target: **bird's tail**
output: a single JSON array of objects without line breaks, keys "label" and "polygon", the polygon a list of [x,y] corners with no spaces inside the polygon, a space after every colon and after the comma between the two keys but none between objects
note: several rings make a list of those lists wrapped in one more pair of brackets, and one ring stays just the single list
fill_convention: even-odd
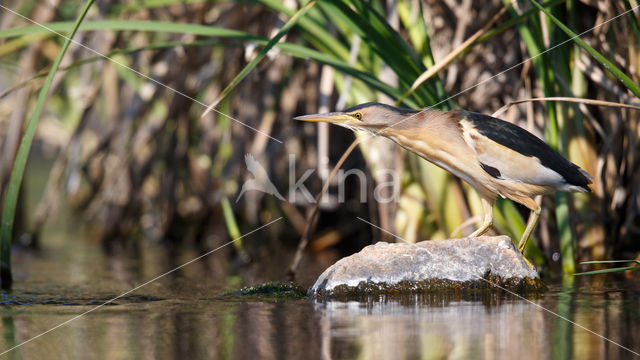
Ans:
[{"label": "bird's tail", "polygon": [[585,170],[581,168],[578,168],[579,171],[582,175],[588,179],[588,183],[590,184],[593,183],[594,178],[590,173]]}]

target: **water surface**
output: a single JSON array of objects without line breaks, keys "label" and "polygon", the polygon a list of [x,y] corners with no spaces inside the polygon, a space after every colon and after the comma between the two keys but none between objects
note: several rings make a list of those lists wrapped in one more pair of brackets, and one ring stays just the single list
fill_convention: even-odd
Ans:
[{"label": "water surface", "polygon": [[[247,285],[257,284],[280,276],[284,262],[269,255],[247,266],[233,266],[227,250],[209,256],[48,333],[6,354],[9,358],[84,359],[230,358],[245,359],[326,359],[330,358],[403,359],[475,358],[480,359],[542,359],[555,358],[604,359],[633,358],[634,354],[569,322],[574,322],[636,352],[640,352],[640,290],[637,280],[621,280],[615,277],[593,277],[574,284],[550,284],[550,290],[543,295],[526,300],[501,291],[472,295],[414,295],[397,298],[378,297],[359,302],[316,302],[254,297],[223,297],[219,296]],[[44,243],[40,252],[17,251],[14,260],[15,290],[2,293],[0,349],[8,349],[36,336],[205,252],[191,247],[168,251],[165,246],[147,244],[142,251],[116,251],[107,255],[101,246],[82,240],[54,239]],[[301,280],[306,287],[334,258],[311,261]]]}]

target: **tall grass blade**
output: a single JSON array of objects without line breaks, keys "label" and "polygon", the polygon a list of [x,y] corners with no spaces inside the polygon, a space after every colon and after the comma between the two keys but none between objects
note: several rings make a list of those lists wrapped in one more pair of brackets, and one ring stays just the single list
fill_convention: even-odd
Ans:
[{"label": "tall grass blade", "polygon": [[450,64],[462,54],[470,49],[482,35],[486,33],[494,24],[506,11],[507,7],[505,6],[482,28],[466,40],[457,48],[448,54],[446,57],[424,72],[414,81],[409,90],[398,99],[395,104],[396,106],[409,96],[421,85],[432,77]]},{"label": "tall grass blade", "polygon": [[568,199],[566,193],[556,193],[555,199],[556,211],[556,219],[558,223],[558,228],[560,247],[561,260],[563,272],[565,274],[571,274],[575,273],[575,245],[571,230]]},{"label": "tall grass blade", "polygon": [[[518,16],[513,17],[507,21],[499,25],[495,29],[490,30],[480,37],[476,42],[476,44],[482,43],[500,34],[508,29],[525,21],[538,12],[536,9],[531,9]],[[546,8],[552,8],[560,4],[565,2],[567,0],[554,0],[541,3]],[[509,5],[508,2],[502,2],[507,6]]]},{"label": "tall grass blade", "polygon": [[531,0],[531,3],[543,12],[553,22],[575,42],[599,62],[608,70],[633,93],[636,97],[640,98],[640,87],[633,80],[606,58],[589,45],[570,29],[554,16],[546,9],[534,0]]},{"label": "tall grass blade", "polygon": [[23,176],[31,146],[40,117],[46,101],[48,92],[50,88],[57,70],[76,32],[94,1],[95,0],[87,0],[86,4],[78,16],[71,32],[65,40],[63,45],[53,64],[51,69],[38,96],[35,108],[30,118],[20,144],[10,179],[2,213],[2,219],[0,231],[0,286],[4,289],[10,289],[12,284],[11,265],[11,246],[16,207]]},{"label": "tall grass blade", "polygon": [[629,11],[628,14],[628,18],[631,25],[636,39],[640,39],[640,23],[639,25],[637,19],[635,16],[634,12],[628,10],[632,10],[631,5],[629,1],[623,1],[625,8],[625,10]]},{"label": "tall grass blade", "polygon": [[205,111],[202,116],[206,115],[224,98],[232,91],[235,86],[243,80],[278,42],[295,24],[299,18],[303,16],[309,9],[315,5],[316,1],[311,1],[292,16],[286,24],[281,29],[267,44],[250,63],[246,65],[243,69],[223,90],[215,101]]},{"label": "tall grass blade", "polygon": [[[295,26],[301,30],[303,38],[313,45],[317,49],[328,55],[334,56],[345,61],[349,58],[349,47],[339,40],[341,39],[330,33],[330,27],[328,23],[317,7],[309,12],[306,16],[299,19]],[[295,10],[288,8],[282,0],[260,0],[258,1],[270,9],[276,12],[290,17],[295,14]]]},{"label": "tall grass blade", "polygon": [[640,265],[640,261],[636,260],[604,260],[600,261],[587,261],[579,263],[581,264],[597,264],[616,263],[623,263],[632,262],[637,264]]},{"label": "tall grass blade", "polygon": [[[77,31],[89,31],[104,30],[123,31],[127,30],[134,31],[140,31],[176,33],[183,33],[196,35],[229,38],[234,38],[242,40],[248,40],[260,39],[261,37],[248,34],[242,31],[212,26],[194,24],[176,23],[161,21],[121,20],[94,20],[84,22]],[[74,27],[74,22],[54,22],[45,24],[45,27],[38,25],[33,25],[0,30],[0,38],[8,38],[33,34],[45,33],[53,36],[57,33],[71,31]]]},{"label": "tall grass blade", "polygon": [[635,271],[640,270],[640,267],[635,266],[637,267],[629,267],[615,268],[599,270],[592,271],[573,274],[576,276],[591,275],[593,275],[611,273],[617,272],[630,271]]},{"label": "tall grass blade", "polygon": [[227,228],[227,231],[231,239],[239,239],[235,241],[234,240],[233,244],[236,249],[241,256],[247,256],[243,245],[241,232],[238,225],[232,208],[230,202],[226,196],[222,198],[221,203],[225,224]]},{"label": "tall grass blade", "polygon": [[[629,271],[635,271],[640,270],[640,266],[629,266],[627,267],[615,268],[598,270],[586,272],[579,273],[573,274],[577,276],[603,274],[616,272]],[[579,263],[581,264],[598,264],[619,263],[626,263],[631,262],[640,265],[640,261],[636,260],[605,260],[603,261],[589,261]]]},{"label": "tall grass blade", "polygon": [[[386,21],[371,5],[361,2],[350,4],[344,1],[332,0],[318,3],[331,19],[340,19],[349,29],[362,38],[363,42],[366,46],[363,50],[370,49],[377,59],[382,61],[387,65],[397,74],[400,88],[408,89],[413,81],[426,69],[419,55],[411,47]],[[438,102],[442,99],[435,95],[431,88],[422,85],[416,92],[415,100],[420,107]]]},{"label": "tall grass blade", "polygon": [[[431,41],[424,15],[423,6],[421,2],[415,2],[409,5],[410,0],[398,2],[398,12],[401,20],[408,32],[411,43],[416,50],[422,57],[422,61],[426,68],[430,68],[434,66],[435,62],[432,51],[431,45]],[[435,93],[439,99],[443,99],[448,98],[441,80],[436,76],[433,80],[429,81],[429,86],[434,88]],[[450,99],[445,102],[439,107],[444,110],[450,110],[454,108],[453,103]],[[412,15],[417,10],[417,16]]]}]

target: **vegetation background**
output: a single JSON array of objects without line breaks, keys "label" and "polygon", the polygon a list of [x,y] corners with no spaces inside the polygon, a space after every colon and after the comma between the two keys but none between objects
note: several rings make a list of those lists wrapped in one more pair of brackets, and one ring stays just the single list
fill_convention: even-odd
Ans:
[{"label": "vegetation background", "polygon": [[[574,97],[638,105],[640,60],[640,12],[636,1],[514,1],[322,0],[309,2],[289,0],[227,1],[184,0],[98,1],[91,6],[58,69],[52,66],[75,22],[84,2],[55,0],[9,0],[0,11],[0,185],[3,207],[3,234],[15,213],[15,227],[2,241],[14,240],[23,246],[36,246],[49,227],[71,216],[88,229],[92,241],[135,248],[141,241],[199,244],[206,251],[278,217],[286,219],[268,228],[271,244],[294,250],[315,204],[298,197],[296,203],[251,190],[236,202],[243,182],[249,178],[244,154],[250,154],[267,169],[270,179],[280,191],[290,186],[289,156],[295,156],[295,182],[309,169],[317,169],[304,183],[316,196],[332,167],[355,137],[348,129],[293,122],[294,116],[343,108],[372,100],[407,107],[459,108],[490,114],[512,101],[540,97]],[[528,129],[596,177],[592,194],[558,194],[542,199],[543,215],[527,251],[536,264],[553,273],[574,273],[577,261],[638,258],[640,229],[639,112],[632,109],[543,100],[510,106],[500,117]],[[348,202],[336,204],[337,186],[333,184],[323,202],[309,249],[314,254],[335,246],[349,253],[373,242],[394,239],[355,218],[361,217],[410,241],[468,235],[480,221],[481,208],[478,195],[467,184],[389,142],[378,138],[363,143],[342,167],[367,169],[367,203],[359,202],[360,184],[356,177],[347,178]],[[35,140],[15,212],[5,201],[22,137],[34,131]],[[520,238],[528,212],[505,199],[496,206],[495,232]],[[389,180],[376,170],[393,169],[401,173],[399,202],[384,205],[371,200],[374,186]],[[261,243],[251,248],[237,241],[236,256],[259,253]],[[35,100],[53,68],[47,102]],[[415,82],[430,69],[439,69],[427,80]],[[214,104],[216,110],[205,113],[207,104]],[[571,37],[579,33],[582,44]]]}]

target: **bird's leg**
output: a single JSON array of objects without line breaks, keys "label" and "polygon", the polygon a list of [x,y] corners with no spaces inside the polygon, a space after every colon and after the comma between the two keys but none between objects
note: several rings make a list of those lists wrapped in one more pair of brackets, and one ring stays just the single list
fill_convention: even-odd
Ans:
[{"label": "bird's leg", "polygon": [[469,237],[475,237],[479,236],[483,234],[492,226],[493,222],[493,201],[485,198],[481,196],[481,200],[483,208],[484,216],[483,225],[471,234]]},{"label": "bird's leg", "polygon": [[518,249],[520,253],[524,253],[525,247],[527,242],[539,219],[541,211],[541,206],[538,205],[536,209],[532,211],[529,217],[526,228],[518,245]]}]

